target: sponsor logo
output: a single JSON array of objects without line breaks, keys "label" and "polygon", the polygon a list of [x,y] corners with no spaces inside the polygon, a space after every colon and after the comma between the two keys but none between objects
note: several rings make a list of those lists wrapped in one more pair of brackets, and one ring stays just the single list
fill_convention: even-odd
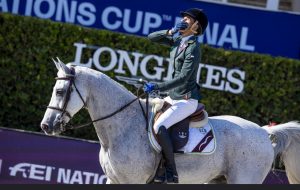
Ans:
[{"label": "sponsor logo", "polygon": [[[97,25],[98,28],[105,28],[111,30],[123,30],[129,33],[140,33],[144,35],[148,34],[150,30],[161,27],[163,21],[173,21],[171,16],[162,14],[162,15],[153,12],[145,11],[135,11],[125,8],[123,9],[116,6],[99,7],[98,4],[94,4],[90,2],[82,1],[72,1],[60,0],[56,1],[52,0],[30,0],[23,2],[19,0],[14,0],[8,3],[8,0],[2,0],[0,3],[0,8],[1,12],[11,12],[15,14],[22,14],[28,16],[35,16],[44,19],[52,19],[56,21],[71,23],[77,23],[84,26],[92,26]],[[100,20],[96,19],[100,18]]]},{"label": "sponsor logo", "polygon": [[[133,11],[129,9],[125,9],[123,10],[115,6],[109,6],[104,9],[101,16],[101,21],[102,25],[107,29],[112,30],[124,29],[127,33],[142,33],[143,35],[147,35],[151,29],[159,28],[162,24],[163,19],[164,17],[156,13],[152,12],[136,11],[138,12],[133,13]],[[129,25],[133,20],[134,22],[133,26]],[[113,17],[114,19],[109,19]],[[135,20],[132,19],[134,18]]]},{"label": "sponsor logo", "polygon": [[84,171],[74,170],[62,168],[59,168],[57,171],[57,183],[72,184],[103,184],[106,182],[107,178],[105,175],[100,175],[97,173],[88,172]]},{"label": "sponsor logo", "polygon": [[179,132],[179,136],[182,140],[183,139],[187,137],[187,133],[183,132]]},{"label": "sponsor logo", "polygon": [[[173,67],[170,63],[169,57],[167,58],[155,55],[149,55],[136,52],[130,52],[125,50],[115,49],[108,47],[101,47],[79,43],[74,43],[76,50],[75,60],[74,60],[73,64],[92,68],[92,67],[102,72],[112,71],[116,74],[116,78],[129,84],[137,84],[138,78],[144,78],[150,81],[155,81],[160,82],[172,79]],[[245,72],[237,68],[229,69],[225,67],[211,65],[200,63],[197,75],[197,82],[204,88],[229,92],[235,94],[243,93],[244,88]],[[88,58],[88,60],[83,62],[81,58],[85,49],[90,49],[94,50],[92,57]],[[109,60],[105,62],[100,58],[105,56]],[[205,73],[205,78],[200,80],[200,76]],[[167,64],[167,67],[163,66]]]},{"label": "sponsor logo", "polygon": [[[169,28],[173,26],[181,20],[177,12],[171,14],[159,13],[155,12],[155,7],[152,8],[153,11],[135,10],[121,7],[121,5],[111,5],[111,3],[106,3],[110,6],[108,6],[103,3],[95,3],[82,0],[81,1],[39,0],[29,0],[25,1],[15,0],[0,0],[0,12],[10,12],[15,14],[19,14],[27,16],[33,16],[44,19],[50,19],[61,22],[78,24],[84,26],[93,27],[141,35],[148,35],[151,30],[153,31],[162,28]],[[200,40],[201,42],[220,47],[226,47],[248,51],[255,51],[255,45],[250,45],[248,41],[249,31],[253,31],[246,26],[240,26],[224,23],[210,21],[204,35]]]},{"label": "sponsor logo", "polygon": [[9,167],[10,173],[9,175],[12,176],[21,176],[24,178],[26,178],[38,180],[50,181],[51,177],[52,170],[56,169],[55,168],[50,166],[46,166],[42,165],[25,163],[19,163],[12,167]]},{"label": "sponsor logo", "polygon": [[201,127],[200,129],[199,127],[199,132],[203,134],[206,134],[207,132],[207,130],[206,129]]},{"label": "sponsor logo", "polygon": [[[18,163],[10,167],[9,168],[9,176],[15,177],[18,178],[22,178],[42,181],[46,181],[50,182],[66,184],[102,184],[106,182],[107,178],[105,175],[102,175],[98,173],[95,173],[86,171],[74,170],[66,168],[56,168],[56,167],[37,164],[28,163],[22,162],[23,163]],[[2,160],[0,160],[0,173],[1,171],[1,166]]]},{"label": "sponsor logo", "polygon": [[210,24],[209,24],[205,32],[205,35],[201,36],[199,39],[200,42],[205,42],[210,45],[221,47],[229,46],[230,47],[234,49],[238,49],[252,52],[255,51],[255,46],[253,45],[248,44],[249,28],[249,27],[244,26],[240,27],[234,26],[236,25],[227,24],[222,28],[220,23],[214,22]]},{"label": "sponsor logo", "polygon": [[88,2],[82,1],[69,1],[63,0],[65,1],[57,0],[59,1],[49,0],[29,0],[25,1],[15,0],[2,0],[0,3],[0,10],[3,12],[11,12],[15,14],[19,14],[27,16],[35,16],[39,18],[45,19],[49,19],[51,18],[56,21],[71,23],[78,23],[84,26],[89,26],[93,25],[96,21],[96,8],[94,4]]}]

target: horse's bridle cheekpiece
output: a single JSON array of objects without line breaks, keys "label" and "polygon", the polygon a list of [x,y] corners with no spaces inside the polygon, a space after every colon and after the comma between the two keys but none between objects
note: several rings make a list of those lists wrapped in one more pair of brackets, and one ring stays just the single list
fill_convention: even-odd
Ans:
[{"label": "horse's bridle cheekpiece", "polygon": [[[114,112],[108,115],[81,125],[76,126],[68,125],[62,121],[64,115],[65,115],[70,118],[71,121],[72,117],[70,113],[66,110],[71,94],[72,90],[73,92],[72,86],[74,86],[76,91],[78,94],[80,98],[83,103],[83,107],[86,107],[86,104],[80,92],[76,86],[75,81],[75,70],[73,66],[71,67],[70,68],[71,74],[66,75],[66,77],[57,77],[54,79],[59,80],[69,80],[69,85],[66,94],[65,101],[62,108],[51,106],[47,106],[47,108],[60,111],[62,113],[59,115],[60,123],[60,130],[63,131],[67,130],[68,129],[74,129],[84,127],[89,125],[95,122],[109,118],[125,109],[127,107],[137,100],[140,98],[138,97],[137,97]],[[141,103],[140,106],[142,107]]]},{"label": "horse's bridle cheekpiece", "polygon": [[[74,81],[75,77],[75,71],[74,67],[70,67],[71,74],[69,74],[65,77],[57,77],[54,79],[59,80],[69,80],[69,85],[66,94],[64,103],[62,108],[50,106],[47,106],[47,108],[60,111],[61,113],[59,117],[61,119],[62,119],[64,115],[65,115],[71,119],[72,117],[70,113],[66,110],[71,94],[71,93],[73,90],[72,86],[74,86],[76,91],[78,94],[80,98],[83,103],[84,107],[86,106],[85,101],[84,101],[82,96],[79,91]],[[61,130],[64,131],[66,130],[65,125],[62,121],[61,123]]]}]

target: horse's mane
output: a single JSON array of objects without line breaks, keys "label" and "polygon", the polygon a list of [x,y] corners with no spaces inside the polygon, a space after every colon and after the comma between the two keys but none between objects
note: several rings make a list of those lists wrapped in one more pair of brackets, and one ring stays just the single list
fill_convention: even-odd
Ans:
[{"label": "horse's mane", "polygon": [[75,67],[75,70],[82,74],[86,76],[87,80],[94,80],[91,82],[97,82],[104,81],[110,84],[115,86],[122,91],[122,92],[132,94],[133,96],[133,93],[127,90],[127,88],[123,85],[119,83],[112,78],[107,75],[104,73],[100,71],[86,67],[74,65],[72,63],[68,63],[67,65],[68,67],[72,66]]}]

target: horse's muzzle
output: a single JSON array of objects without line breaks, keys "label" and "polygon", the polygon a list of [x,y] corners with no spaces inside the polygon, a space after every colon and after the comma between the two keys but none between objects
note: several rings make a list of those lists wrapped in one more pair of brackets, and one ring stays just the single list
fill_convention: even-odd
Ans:
[{"label": "horse's muzzle", "polygon": [[40,126],[43,131],[47,134],[51,133],[51,130],[48,124],[42,123],[41,126]]},{"label": "horse's muzzle", "polygon": [[61,133],[62,132],[61,128],[62,124],[61,123],[57,123],[53,126],[48,125],[50,124],[42,123],[41,126],[40,126],[43,131],[48,135],[57,135]]}]

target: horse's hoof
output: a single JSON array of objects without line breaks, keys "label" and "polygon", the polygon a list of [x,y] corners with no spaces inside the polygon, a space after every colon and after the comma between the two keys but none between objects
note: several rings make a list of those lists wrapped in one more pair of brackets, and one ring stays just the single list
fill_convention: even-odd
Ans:
[{"label": "horse's hoof", "polygon": [[167,179],[167,183],[170,184],[178,184],[179,183],[178,176],[179,175],[171,175],[173,176],[168,175]]},{"label": "horse's hoof", "polygon": [[153,181],[154,184],[166,184],[166,177],[164,176],[156,176],[154,180]]}]

